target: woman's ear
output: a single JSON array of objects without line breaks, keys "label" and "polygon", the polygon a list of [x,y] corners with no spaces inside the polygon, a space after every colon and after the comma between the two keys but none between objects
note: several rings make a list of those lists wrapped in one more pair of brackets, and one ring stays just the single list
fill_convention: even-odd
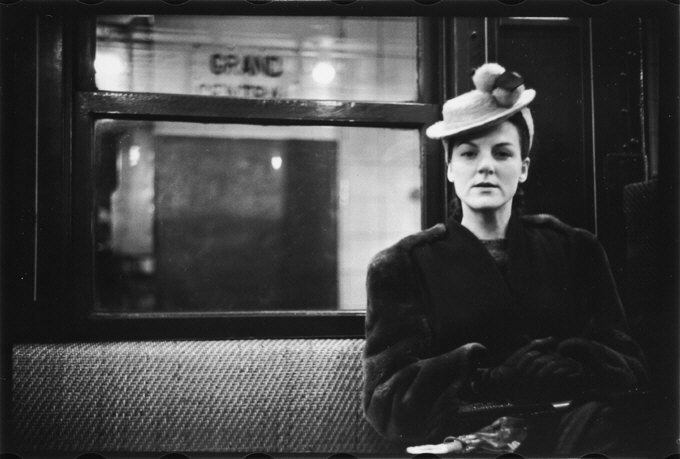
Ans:
[{"label": "woman's ear", "polygon": [[453,183],[453,179],[454,175],[453,174],[453,170],[452,161],[449,161],[447,165],[447,178],[449,182]]},{"label": "woman's ear", "polygon": [[529,171],[530,161],[530,159],[531,158],[527,157],[522,160],[521,171],[521,173],[519,179],[519,183],[523,183],[527,180]]}]

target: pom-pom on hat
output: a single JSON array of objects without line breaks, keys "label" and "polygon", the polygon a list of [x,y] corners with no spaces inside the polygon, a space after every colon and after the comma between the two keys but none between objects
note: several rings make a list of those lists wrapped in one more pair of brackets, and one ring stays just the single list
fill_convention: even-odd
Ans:
[{"label": "pom-pom on hat", "polygon": [[436,139],[461,134],[501,122],[518,112],[522,113],[529,131],[529,149],[533,141],[534,127],[531,113],[527,105],[535,98],[536,92],[532,89],[525,89],[522,77],[515,72],[508,71],[498,63],[487,63],[476,69],[472,78],[475,89],[447,101],[443,106],[442,112],[443,120],[436,123],[427,128],[426,133],[428,137]]}]

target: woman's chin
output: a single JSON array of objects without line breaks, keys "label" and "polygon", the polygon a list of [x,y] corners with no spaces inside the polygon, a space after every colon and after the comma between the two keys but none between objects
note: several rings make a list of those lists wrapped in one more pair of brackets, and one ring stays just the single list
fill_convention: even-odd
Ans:
[{"label": "woman's chin", "polygon": [[485,213],[497,211],[501,210],[505,206],[506,202],[494,199],[481,199],[467,204],[471,211]]}]

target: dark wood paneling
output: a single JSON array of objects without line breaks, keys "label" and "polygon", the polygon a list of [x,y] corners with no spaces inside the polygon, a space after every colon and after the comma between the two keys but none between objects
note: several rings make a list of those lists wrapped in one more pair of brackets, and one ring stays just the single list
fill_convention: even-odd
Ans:
[{"label": "dark wood paneling", "polygon": [[74,25],[76,39],[75,46],[75,52],[77,61],[74,70],[74,85],[76,90],[85,91],[92,91],[96,90],[95,78],[94,61],[96,50],[96,17],[89,15],[74,17],[72,21]]},{"label": "dark wood paneling", "polygon": [[92,117],[86,112],[79,112],[74,118],[74,126],[73,159],[71,181],[73,185],[71,227],[73,244],[71,249],[72,259],[71,272],[74,284],[78,286],[73,292],[73,302],[70,306],[70,312],[64,320],[70,321],[72,330],[79,330],[86,326],[85,320],[92,310],[95,298],[94,285],[95,259],[94,255],[95,243],[95,230],[94,226],[96,205],[95,182],[96,178],[95,169],[94,127]]},{"label": "dark wood paneling", "polygon": [[436,42],[439,46],[439,53],[438,55],[440,64],[439,69],[439,78],[437,82],[440,94],[440,100],[438,102],[442,103],[451,98],[455,92],[456,47],[455,38],[455,26],[456,18],[447,17],[441,19],[440,26],[440,32]]},{"label": "dark wood paneling", "polygon": [[31,309],[33,304],[35,213],[35,62],[31,58],[35,53],[35,17],[23,14],[8,14],[0,8],[0,31],[2,35],[0,42],[0,271],[0,434],[4,451],[10,451],[10,413],[12,390],[12,347],[21,313],[26,309]]},{"label": "dark wood paneling", "polygon": [[[4,159],[6,155],[1,155],[7,148],[8,109],[6,91],[7,71],[9,60],[7,56],[10,50],[6,47],[6,43],[4,39],[0,43],[0,255],[4,255],[7,245],[6,236],[8,227],[5,218],[7,204],[5,197],[9,190],[6,186],[7,176]],[[0,381],[6,381],[12,378],[12,366],[7,360],[11,361],[11,346],[5,336],[6,311],[0,307],[0,332],[3,337],[0,340]],[[7,284],[5,280],[5,275],[8,266],[4,256],[0,259],[0,305],[4,305],[7,298]],[[11,401],[11,385],[0,383],[0,407],[6,407]],[[6,408],[0,408],[0,436],[6,439],[9,429],[6,421],[8,413]],[[4,31],[7,26],[4,16],[0,15],[0,31]]]},{"label": "dark wood paneling", "polygon": [[420,18],[418,21],[418,44],[417,53],[418,85],[418,102],[429,104],[438,104],[438,89],[439,77],[437,69],[439,69],[440,55],[439,43],[436,39],[441,35],[442,25],[442,20],[430,18]]},{"label": "dark wood paneling", "polygon": [[115,118],[169,120],[183,121],[259,123],[280,124],[296,124],[376,126],[419,127],[436,119],[438,115],[438,107],[432,104],[410,103],[385,103],[338,101],[259,100],[183,95],[139,93],[89,92],[78,93],[78,107],[81,112],[88,112]]},{"label": "dark wood paneling", "polygon": [[443,152],[441,143],[428,138],[424,133],[426,128],[440,118],[440,102],[443,101],[444,83],[442,79],[447,74],[439,75],[436,69],[441,69],[445,60],[445,50],[440,38],[444,28],[444,21],[439,19],[421,19],[419,23],[419,56],[419,98],[421,102],[435,103],[431,118],[421,126],[420,137],[421,165],[421,228],[427,228],[437,223],[444,221],[446,213],[446,194],[443,161]]},{"label": "dark wood paneling", "polygon": [[640,63],[641,46],[638,19],[633,17],[613,17],[607,19],[595,17],[592,21],[593,88],[593,99],[595,107],[595,141],[597,178],[598,236],[606,249],[613,272],[620,286],[625,282],[624,273],[626,248],[623,207],[623,187],[627,184],[645,180],[645,159],[642,151],[641,112],[641,94],[640,77],[642,70]]},{"label": "dark wood paneling", "polygon": [[536,89],[537,95],[531,106],[535,127],[534,145],[532,149],[529,179],[526,184],[526,213],[551,213],[569,224],[594,230],[594,211],[593,204],[591,132],[590,128],[589,71],[585,21],[540,21],[527,26],[525,21],[501,20],[492,22],[490,38],[490,60],[496,60],[509,69],[517,71],[523,75],[527,87]]},{"label": "dark wood paneling", "polygon": [[60,16],[42,15],[38,17],[38,71],[37,92],[38,96],[37,111],[38,119],[37,152],[38,156],[37,177],[38,182],[37,243],[37,276],[36,283],[38,307],[49,308],[48,316],[60,317],[60,309],[70,302],[70,279],[68,275],[70,240],[70,147],[71,93],[68,49],[70,44],[64,30],[69,25],[66,19]]},{"label": "dark wood paneling", "polygon": [[421,196],[421,225],[423,229],[430,227],[445,220],[446,212],[446,193],[445,164],[443,156],[443,149],[440,142],[429,138],[421,131],[420,141],[421,143]]},{"label": "dark wood paneling", "polygon": [[[32,15],[0,14],[0,25],[3,36],[0,45],[2,49],[2,64],[0,68],[2,75],[2,99],[0,107],[3,113],[1,154],[0,158],[2,220],[2,319],[0,323],[5,326],[15,319],[15,313],[33,305],[34,301],[35,260],[36,170],[36,77],[37,73],[35,58],[36,52],[36,20]],[[13,327],[5,327],[9,333]]]},{"label": "dark wood paneling", "polygon": [[[680,253],[678,238],[680,234],[679,223],[680,131],[678,127],[680,122],[679,109],[679,43],[680,25],[676,7],[675,14],[670,13],[659,18],[659,99],[659,192],[662,217],[659,233],[663,236],[659,244],[663,251],[659,254],[660,270],[664,275],[660,282],[662,303],[657,312],[657,323],[664,325],[653,332],[657,334],[659,341],[666,344],[657,355],[651,356],[656,362],[656,366],[666,370],[657,380],[662,381],[661,391],[664,395],[663,404],[667,414],[658,418],[669,422],[659,422],[662,433],[670,439],[677,440],[680,420],[678,416],[679,396],[678,392],[680,372],[678,368],[679,362],[679,319],[680,277],[679,273]],[[658,455],[669,455],[670,447]]]},{"label": "dark wood paneling", "polygon": [[453,72],[450,84],[449,98],[453,97],[473,89],[471,77],[475,69],[485,62],[485,19],[481,17],[473,18],[453,18],[452,25],[453,45],[448,57],[453,60]]}]

